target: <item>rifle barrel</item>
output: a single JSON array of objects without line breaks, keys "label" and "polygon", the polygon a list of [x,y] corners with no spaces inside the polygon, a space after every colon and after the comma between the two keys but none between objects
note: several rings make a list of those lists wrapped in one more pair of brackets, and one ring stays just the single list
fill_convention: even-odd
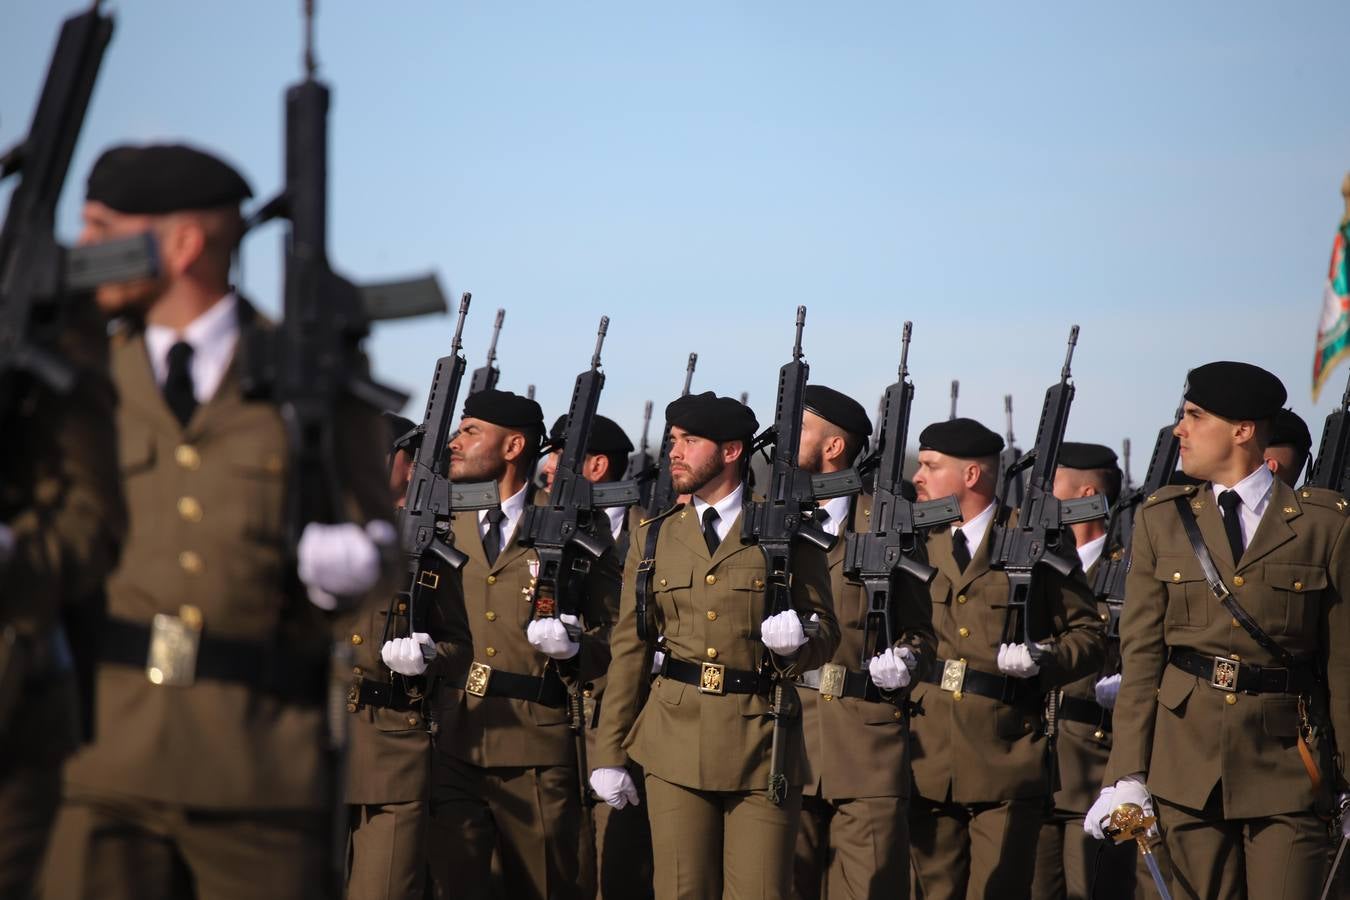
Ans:
[{"label": "rifle barrel", "polygon": [[1071,328],[1066,355],[1061,377],[1066,380],[1070,377],[1071,363],[1078,338],[1079,332],[1079,325],[1075,324]]},{"label": "rifle barrel", "polygon": [[607,315],[602,315],[600,320],[595,348],[591,364],[592,370],[600,368],[601,351],[606,335],[610,320]]},{"label": "rifle barrel", "polygon": [[912,321],[905,321],[902,330],[902,350],[899,368],[899,380],[904,381],[908,374],[907,364],[907,360],[912,334]]}]

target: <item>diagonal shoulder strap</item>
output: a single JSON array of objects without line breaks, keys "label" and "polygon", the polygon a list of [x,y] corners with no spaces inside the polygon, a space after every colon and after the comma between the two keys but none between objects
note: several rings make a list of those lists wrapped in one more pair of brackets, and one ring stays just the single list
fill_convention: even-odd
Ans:
[{"label": "diagonal shoulder strap", "polygon": [[652,589],[652,580],[654,576],[655,556],[659,534],[666,517],[662,516],[652,522],[645,539],[642,558],[638,566],[635,585],[636,605],[636,628],[639,639],[645,642],[651,641],[648,612],[651,607]]},{"label": "diagonal shoulder strap", "polygon": [[1174,500],[1181,523],[1211,591],[1230,614],[1255,641],[1260,646],[1286,667],[1294,667],[1298,662],[1291,653],[1277,644],[1238,602],[1224,583],[1215,566],[1201,534],[1197,522],[1186,497],[1178,496]]}]

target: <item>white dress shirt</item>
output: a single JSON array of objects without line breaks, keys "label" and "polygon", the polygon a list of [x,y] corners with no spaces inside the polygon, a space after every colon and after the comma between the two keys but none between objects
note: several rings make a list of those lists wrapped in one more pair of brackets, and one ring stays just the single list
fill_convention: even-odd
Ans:
[{"label": "white dress shirt", "polygon": [[[1274,479],[1269,469],[1263,464],[1232,488],[1239,496],[1241,503],[1238,508],[1244,548],[1249,545],[1268,504]],[[1212,487],[1216,501],[1221,493],[1231,488],[1214,483]],[[1220,510],[1221,518],[1224,513]]]},{"label": "white dress shirt", "polygon": [[237,313],[238,299],[232,291],[224,296],[194,320],[180,333],[161,325],[148,324],[145,331],[145,343],[156,383],[163,388],[168,372],[168,354],[173,345],[181,341],[191,345],[193,352],[189,365],[196,401],[204,405],[214,396],[233,357],[239,333]]},{"label": "white dress shirt", "polygon": [[[743,492],[743,486],[738,485],[734,490],[715,504],[710,504],[717,512],[719,517],[715,525],[715,529],[721,542],[725,540],[738,519],[741,511]],[[703,513],[710,505],[696,496],[692,499],[694,510],[698,516],[701,530]]]},{"label": "white dress shirt", "polygon": [[[526,493],[528,484],[510,497],[501,502],[500,508],[505,516],[501,524],[501,545],[498,553],[508,545],[523,514]],[[487,510],[478,510],[478,521],[480,537],[486,537],[489,526],[487,519]]]},{"label": "white dress shirt", "polygon": [[847,496],[830,499],[820,504],[820,508],[829,516],[822,525],[823,530],[832,536],[838,536],[842,524],[848,516],[850,498]]},{"label": "white dress shirt", "polygon": [[1101,556],[1108,536],[1104,534],[1078,547],[1077,551],[1083,571],[1086,573]]},{"label": "white dress shirt", "polygon": [[959,528],[967,540],[967,545],[971,556],[974,557],[992,521],[996,504],[992,502],[968,522],[955,524],[950,528],[953,533]]},{"label": "white dress shirt", "polygon": [[623,530],[625,519],[628,513],[628,507],[612,507],[605,510],[610,522],[612,536],[617,542]]}]

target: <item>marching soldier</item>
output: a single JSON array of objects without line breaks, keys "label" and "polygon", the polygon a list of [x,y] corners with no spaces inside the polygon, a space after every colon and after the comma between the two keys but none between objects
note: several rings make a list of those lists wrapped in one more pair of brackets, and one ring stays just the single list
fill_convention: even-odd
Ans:
[{"label": "marching soldier", "polygon": [[[1135,845],[1133,841],[1112,847],[1087,840],[1081,826],[1084,814],[1095,798],[1110,751],[1112,726],[1111,711],[1120,682],[1118,649],[1114,640],[1108,640],[1106,662],[1100,671],[1064,686],[1058,698],[1056,744],[1058,783],[1054,796],[1054,811],[1040,831],[1032,896],[1036,900],[1105,900],[1134,897]],[[1114,451],[1104,445],[1067,442],[1061,444],[1053,494],[1061,500],[1100,495],[1113,507],[1119,495],[1123,476]],[[1081,566],[1091,584],[1099,560],[1119,548],[1106,546],[1108,537],[1105,520],[1097,519],[1071,525]],[[1111,617],[1105,603],[1097,604],[1103,622]]]},{"label": "marching soldier", "polygon": [[1272,418],[1270,438],[1264,454],[1265,465],[1290,487],[1294,487],[1307,465],[1310,456],[1312,439],[1306,422],[1289,408],[1279,410]]},{"label": "marching soldier", "polygon": [[543,434],[542,412],[534,400],[494,389],[471,394],[465,401],[460,431],[451,444],[450,477],[457,482],[496,481],[502,499],[500,508],[453,514],[454,545],[470,557],[461,574],[475,658],[466,666],[440,658],[428,674],[437,677],[438,730],[432,777],[432,821],[430,859],[439,897],[492,897],[491,859],[498,854],[505,896],[524,898],[588,897],[595,889],[582,875],[583,850],[593,841],[582,808],[582,788],[567,705],[568,685],[591,680],[609,664],[609,631],[616,612],[620,576],[612,552],[606,552],[586,576],[581,639],[573,640],[556,618],[532,621],[531,591],[539,560],[516,540]]},{"label": "marching soldier", "polygon": [[[638,803],[619,809],[600,802],[592,810],[595,842],[594,866],[597,876],[597,898],[639,898],[651,895],[652,869],[651,835],[645,807]],[[582,474],[592,482],[617,481],[623,477],[633,445],[619,425],[611,419],[596,415],[589,439]],[[582,685],[585,716],[588,760],[596,753],[596,732],[607,678],[601,674]],[[636,513],[624,507],[607,508],[616,560],[624,560],[627,554],[631,520]],[[549,434],[550,452],[543,466],[546,487],[551,490],[555,471],[565,443],[567,418],[564,414],[556,420]],[[641,791],[641,769],[630,762],[630,773]]]},{"label": "marching soldier", "polygon": [[[839,645],[827,666],[803,673],[800,681],[808,777],[804,788],[794,867],[795,895],[803,900],[908,896],[909,860],[907,805],[911,785],[905,705],[913,671],[930,667],[935,653],[930,600],[926,587],[902,577],[894,602],[896,647],[872,659],[867,672],[858,668],[864,651],[867,599],[861,587],[843,576],[845,536],[864,524],[871,512],[869,499],[841,497],[822,502],[817,522],[837,539],[828,556],[834,606],[841,633]],[[799,461],[812,474],[844,470],[865,444],[872,427],[862,406],[850,397],[822,385],[807,386]],[[838,680],[838,695],[825,693]]]},{"label": "marching soldier", "polygon": [[[707,392],[674,400],[665,411],[671,430],[669,457],[675,490],[693,498],[640,525],[631,542],[606,700],[602,710],[591,782],[600,798],[619,809],[640,799],[628,767],[630,759],[644,769],[655,855],[655,890],[658,898],[783,897],[790,893],[793,846],[798,825],[805,766],[798,722],[784,726],[778,759],[771,758],[770,679],[759,669],[766,653],[788,678],[828,662],[839,638],[830,599],[828,565],[824,552],[799,541],[792,554],[792,609],[764,619],[765,561],[759,548],[739,537],[747,451],[757,424],[752,411],[734,400]],[[651,657],[637,630],[639,590],[649,614],[647,631],[664,635],[665,660],[642,709]],[[767,789],[776,764],[789,785],[782,805],[775,805]],[[817,618],[815,636],[805,634],[802,616]]]},{"label": "marching soldier", "polygon": [[29,897],[59,803],[61,761],[77,748],[81,737],[78,699],[74,662],[60,618],[64,611],[79,619],[92,619],[103,580],[114,566],[126,530],[126,513],[114,455],[107,449],[115,446],[115,392],[109,377],[106,326],[89,298],[70,298],[71,311],[52,347],[77,373],[72,392],[60,396],[39,381],[15,378],[6,385],[5,436],[0,456],[0,577],[4,588],[0,611],[0,842],[0,897]]},{"label": "marching soldier", "polygon": [[956,495],[964,518],[958,525],[930,534],[927,544],[929,563],[939,570],[930,588],[940,664],[924,677],[913,693],[920,710],[912,721],[912,763],[917,793],[910,806],[911,858],[925,900],[1021,896],[1030,891],[1038,833],[1051,788],[1047,779],[1046,740],[1039,723],[1046,691],[1098,671],[1102,662],[1103,630],[1081,572],[1068,579],[1050,575],[1039,581],[1029,606],[1047,613],[1049,638],[1036,661],[1024,644],[1001,644],[1008,614],[1009,584],[1006,576],[989,568],[990,528],[996,509],[997,456],[1003,445],[1002,437],[972,419],[958,418],[928,426],[920,435],[919,469],[913,479],[921,501]]},{"label": "marching soldier", "polygon": [[103,153],[89,176],[82,240],[97,240],[154,231],[162,274],[131,289],[99,292],[100,304],[124,320],[112,348],[112,375],[120,396],[118,422],[121,476],[130,518],[122,559],[108,582],[108,619],[101,629],[95,739],[67,765],[64,800],[50,851],[46,890],[48,897],[238,897],[256,893],[259,873],[265,873],[270,897],[312,897],[324,884],[324,840],[328,787],[323,755],[329,625],[319,610],[372,588],[380,573],[379,541],[392,538],[375,413],[361,406],[341,410],[339,457],[346,511],[359,524],[306,526],[296,562],[305,590],[290,590],[298,574],[283,530],[288,478],[286,430],[276,406],[244,396],[236,350],[248,329],[271,327],[228,284],[231,259],[243,230],[238,206],[251,192],[236,170],[207,153],[181,146],[121,147]]},{"label": "marching soldier", "polygon": [[1123,803],[1135,803],[1154,816],[1173,864],[1173,895],[1210,898],[1316,897],[1327,862],[1326,830],[1317,813],[1329,811],[1340,774],[1327,753],[1330,725],[1340,735],[1350,734],[1350,655],[1340,642],[1350,627],[1350,611],[1342,598],[1350,587],[1350,533],[1345,500],[1334,492],[1305,487],[1296,491],[1272,475],[1262,455],[1287,392],[1274,374],[1240,362],[1215,362],[1191,370],[1178,435],[1182,468],[1201,484],[1170,486],[1147,498],[1137,514],[1121,629],[1123,676],[1114,714],[1114,743],[1101,794],[1086,817],[1085,829],[1100,839],[1104,819]]}]

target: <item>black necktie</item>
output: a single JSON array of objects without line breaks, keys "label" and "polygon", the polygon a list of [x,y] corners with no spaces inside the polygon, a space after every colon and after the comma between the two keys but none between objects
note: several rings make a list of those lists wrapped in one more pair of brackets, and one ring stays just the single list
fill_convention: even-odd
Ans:
[{"label": "black necktie", "polygon": [[1239,510],[1242,502],[1240,497],[1235,491],[1225,490],[1218,496],[1218,503],[1222,511],[1224,528],[1229,542],[1235,567],[1241,559],[1244,549]]},{"label": "black necktie", "polygon": [[964,573],[971,560],[971,556],[967,538],[961,529],[957,528],[952,532],[953,557],[960,571]]},{"label": "black necktie", "polygon": [[716,529],[716,524],[721,517],[714,507],[709,506],[702,514],[703,532],[710,557],[715,553],[720,543],[720,538]]},{"label": "black necktie", "polygon": [[489,565],[495,564],[501,550],[502,536],[502,523],[506,514],[499,508],[489,508],[484,515],[488,523],[488,527],[483,539],[483,546]]},{"label": "black necktie", "polygon": [[193,351],[192,345],[180,340],[169,349],[167,357],[168,368],[163,390],[165,401],[182,426],[186,426],[197,406],[190,367]]}]

